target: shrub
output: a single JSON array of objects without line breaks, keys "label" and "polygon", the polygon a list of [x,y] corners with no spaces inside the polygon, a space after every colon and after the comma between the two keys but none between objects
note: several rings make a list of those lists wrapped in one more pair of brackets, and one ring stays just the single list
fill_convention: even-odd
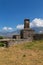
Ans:
[{"label": "shrub", "polygon": [[3,36],[0,36],[0,39],[3,39]]},{"label": "shrub", "polygon": [[4,45],[5,44],[0,42],[0,47],[3,47]]}]

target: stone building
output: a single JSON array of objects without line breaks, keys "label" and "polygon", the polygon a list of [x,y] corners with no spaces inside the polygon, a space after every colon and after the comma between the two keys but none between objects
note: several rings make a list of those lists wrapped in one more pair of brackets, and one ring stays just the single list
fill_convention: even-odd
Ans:
[{"label": "stone building", "polygon": [[29,19],[25,19],[24,22],[24,29],[20,30],[20,35],[13,35],[13,37],[11,38],[18,39],[28,39],[32,40],[33,39],[34,29],[33,31],[30,27],[30,20]]},{"label": "stone building", "polygon": [[33,37],[35,41],[36,40],[43,40],[43,34],[37,34],[39,33],[33,35],[35,36]]},{"label": "stone building", "polygon": [[33,38],[33,36],[35,31],[30,28],[30,20],[29,19],[25,19],[24,22],[24,30],[23,28],[20,32],[21,39],[28,39],[32,40]]},{"label": "stone building", "polygon": [[36,35],[35,30],[31,29],[30,26],[30,20],[28,19],[24,19],[24,29],[20,30],[20,34],[13,35],[12,38],[15,39],[23,39],[34,40],[38,40],[43,39],[43,34],[37,34]]},{"label": "stone building", "polygon": [[20,39],[20,35],[18,34],[14,35],[11,37],[14,39]]}]

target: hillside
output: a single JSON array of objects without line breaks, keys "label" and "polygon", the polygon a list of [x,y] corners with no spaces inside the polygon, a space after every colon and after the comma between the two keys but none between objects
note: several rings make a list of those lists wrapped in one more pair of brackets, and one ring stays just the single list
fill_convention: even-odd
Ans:
[{"label": "hillside", "polygon": [[35,41],[26,43],[19,44],[15,44],[8,48],[6,48],[0,47],[0,65],[43,65],[43,41]]}]

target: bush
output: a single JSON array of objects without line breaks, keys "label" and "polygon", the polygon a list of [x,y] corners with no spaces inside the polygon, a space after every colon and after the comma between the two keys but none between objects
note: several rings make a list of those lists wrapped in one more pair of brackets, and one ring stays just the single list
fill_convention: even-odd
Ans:
[{"label": "bush", "polygon": [[4,45],[5,44],[0,42],[0,47],[3,47]]},{"label": "bush", "polygon": [[3,39],[3,36],[0,36],[0,39]]}]

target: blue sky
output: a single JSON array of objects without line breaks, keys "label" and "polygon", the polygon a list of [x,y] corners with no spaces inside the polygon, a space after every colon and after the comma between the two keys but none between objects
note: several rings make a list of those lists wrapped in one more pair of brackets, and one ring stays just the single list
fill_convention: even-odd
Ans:
[{"label": "blue sky", "polygon": [[[35,19],[36,19],[40,20],[38,19],[42,20],[39,22],[42,22],[41,25],[43,22],[43,0],[0,0],[0,30],[5,29],[6,29],[6,26],[8,30],[8,27],[10,31],[12,29],[10,28],[16,29],[19,23],[19,25],[20,25],[24,23],[24,19],[27,18],[29,18],[32,23]],[[39,23],[39,25],[40,25],[40,24]],[[42,26],[43,26],[43,25],[42,24]]]}]

